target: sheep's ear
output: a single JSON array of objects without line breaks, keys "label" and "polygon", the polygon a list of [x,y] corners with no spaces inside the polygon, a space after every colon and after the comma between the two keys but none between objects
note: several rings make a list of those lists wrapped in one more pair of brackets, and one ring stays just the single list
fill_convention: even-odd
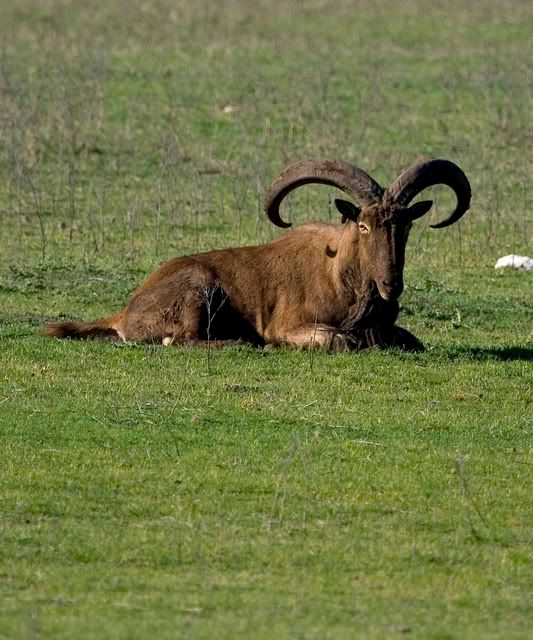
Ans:
[{"label": "sheep's ear", "polygon": [[414,204],[408,209],[410,219],[413,220],[417,219],[421,217],[427,213],[433,205],[433,201],[421,201]]},{"label": "sheep's ear", "polygon": [[335,199],[335,203],[337,210],[341,213],[342,217],[342,224],[349,220],[356,222],[360,213],[360,209],[351,202],[340,199]]}]

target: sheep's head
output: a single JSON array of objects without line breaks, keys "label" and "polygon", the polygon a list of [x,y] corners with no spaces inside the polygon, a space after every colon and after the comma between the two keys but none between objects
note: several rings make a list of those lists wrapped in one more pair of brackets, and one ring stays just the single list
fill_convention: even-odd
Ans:
[{"label": "sheep's head", "polygon": [[337,199],[335,203],[344,220],[352,221],[358,229],[354,239],[359,245],[358,253],[360,267],[364,280],[375,283],[382,298],[386,300],[399,298],[403,290],[403,271],[406,245],[412,220],[425,214],[432,206],[432,201],[425,201],[406,207],[390,202],[381,202],[360,208],[347,201]]},{"label": "sheep's head", "polygon": [[431,226],[435,228],[441,228],[454,223],[468,210],[471,194],[469,182],[460,168],[450,161],[434,159],[417,163],[403,173],[385,190],[361,169],[337,160],[305,161],[294,164],[287,168],[269,189],[266,206],[266,212],[270,220],[279,227],[291,226],[282,220],[279,213],[279,206],[284,197],[292,190],[307,183],[320,183],[335,186],[354,198],[360,206],[344,200],[334,201],[344,221],[357,226],[354,241],[358,243],[359,268],[365,280],[375,283],[382,298],[386,300],[398,299],[403,289],[403,273],[405,248],[412,221],[425,215],[432,206],[432,201],[410,202],[425,188],[437,184],[445,184],[455,191],[458,205],[449,218]]}]

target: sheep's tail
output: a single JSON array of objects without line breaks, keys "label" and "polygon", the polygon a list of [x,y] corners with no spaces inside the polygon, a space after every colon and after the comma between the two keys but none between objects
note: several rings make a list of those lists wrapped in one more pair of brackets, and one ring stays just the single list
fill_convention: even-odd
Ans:
[{"label": "sheep's tail", "polygon": [[123,338],[116,327],[117,316],[112,317],[93,322],[64,321],[49,323],[43,327],[41,334],[46,337],[62,339],[93,339],[116,340],[120,340]]}]

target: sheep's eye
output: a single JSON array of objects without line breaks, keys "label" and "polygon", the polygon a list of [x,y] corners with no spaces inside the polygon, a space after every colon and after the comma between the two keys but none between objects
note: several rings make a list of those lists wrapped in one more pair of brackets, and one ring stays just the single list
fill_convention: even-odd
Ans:
[{"label": "sheep's eye", "polygon": [[359,224],[359,229],[361,233],[366,234],[369,232],[369,228],[365,225],[363,224]]}]

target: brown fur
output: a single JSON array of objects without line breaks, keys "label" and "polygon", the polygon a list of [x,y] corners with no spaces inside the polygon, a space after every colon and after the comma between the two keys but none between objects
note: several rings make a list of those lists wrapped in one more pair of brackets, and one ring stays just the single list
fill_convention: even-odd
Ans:
[{"label": "brown fur", "polygon": [[[130,303],[122,312],[97,322],[85,323],[68,321],[49,324],[43,330],[44,336],[62,338],[94,338],[146,342],[159,342],[168,337],[176,344],[192,344],[209,339],[218,340],[244,340],[257,344],[288,344],[301,348],[320,346],[337,349],[364,348],[372,345],[372,340],[364,336],[364,330],[378,325],[393,327],[398,311],[397,303],[383,300],[369,277],[365,277],[360,264],[361,240],[357,225],[351,222],[341,227],[321,223],[305,225],[265,245],[219,250],[192,256],[176,258],[164,264],[147,278],[135,293]],[[380,322],[370,319],[376,304],[379,308]]]}]

